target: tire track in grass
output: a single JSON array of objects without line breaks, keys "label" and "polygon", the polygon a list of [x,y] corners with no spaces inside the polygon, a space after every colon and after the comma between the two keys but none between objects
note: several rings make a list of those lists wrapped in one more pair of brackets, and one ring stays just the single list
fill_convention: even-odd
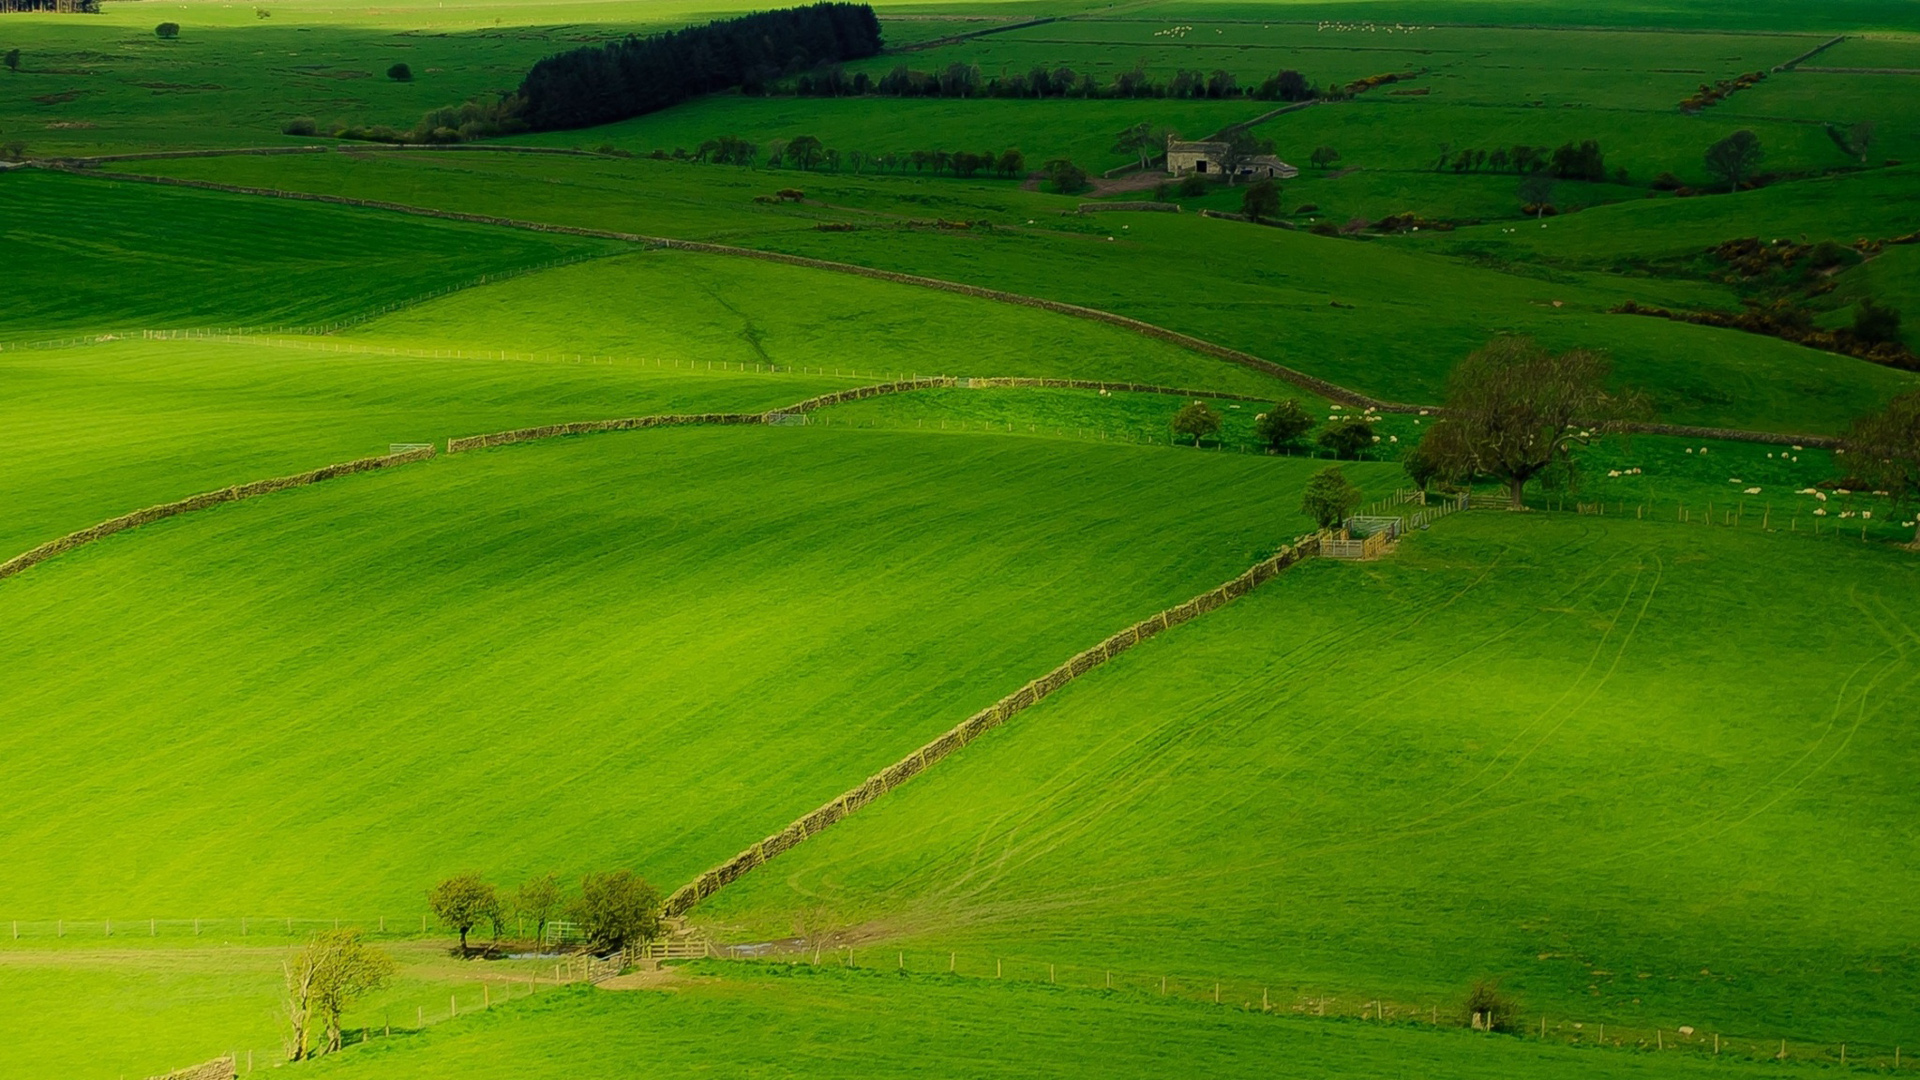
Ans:
[{"label": "tire track in grass", "polygon": [[[982,893],[1014,870],[1026,867],[1094,830],[1106,817],[1139,799],[1135,793],[1147,785],[1183,772],[1189,760],[1202,752],[1195,747],[1178,757],[1166,752],[1152,753],[1140,748],[1155,740],[1186,748],[1210,730],[1210,722],[1172,719],[1144,730],[1118,747],[1109,739],[1059,769],[1044,787],[1055,792],[1016,810],[1008,810],[982,829],[966,869],[934,892],[946,905]],[[1306,744],[1337,719],[1328,718],[1303,731],[1293,747],[1282,751],[1293,764],[1258,791],[1246,791],[1238,802],[1209,808],[1208,815],[1227,814],[1265,797],[1265,790],[1286,780],[1359,727],[1355,725],[1308,751]],[[1396,698],[1438,672],[1525,628],[1540,612],[1521,623],[1512,624],[1464,652],[1449,645],[1439,660],[1407,673],[1394,683],[1377,689],[1367,701],[1369,705]],[[1313,657],[1326,652],[1352,656],[1351,643],[1357,639],[1374,640],[1365,629],[1324,632],[1315,639],[1318,646],[1304,661],[1297,649],[1268,667],[1309,667]],[[1442,604],[1423,606],[1419,617],[1397,629],[1393,637],[1405,636],[1427,618],[1461,601],[1494,574],[1512,547],[1505,547],[1477,576],[1453,592]],[[1607,559],[1584,573],[1557,598],[1564,603],[1578,594],[1589,595],[1617,576]],[[1226,687],[1211,695],[1212,706],[1186,711],[1213,715],[1238,701],[1237,691]],[[1080,793],[1088,789],[1117,792],[1069,816],[1055,813],[1055,806],[1087,803]],[[1052,816],[1057,823],[1029,840],[1016,839],[1024,826]],[[1124,766],[1129,757],[1152,762],[1155,767],[1144,773],[1129,773]],[[1598,541],[1590,529],[1569,544],[1584,551]],[[1166,880],[1192,881],[1192,874],[1166,875]],[[987,849],[1000,844],[999,855],[990,858]],[[969,888],[961,889],[981,874],[987,875]],[[1097,755],[1104,765],[1089,769]],[[1297,853],[1305,844],[1287,849]],[[1096,895],[1102,887],[1089,887]]]},{"label": "tire track in grass", "polygon": [[[1690,847],[1715,840],[1755,819],[1793,794],[1845,752],[1864,723],[1886,706],[1884,702],[1868,709],[1868,702],[1879,685],[1909,662],[1908,651],[1862,607],[1856,588],[1849,590],[1849,602],[1889,639],[1887,648],[1858,664],[1842,682],[1821,735],[1790,762],[1776,770],[1773,777],[1710,816],[1670,834],[1667,843]],[[1835,748],[1789,783],[1787,778],[1811,761],[1839,728],[1840,718],[1847,710],[1850,698],[1854,718]],[[1875,664],[1881,665],[1856,694],[1850,690],[1854,683]],[[1771,797],[1736,820],[1728,820],[1735,812],[1770,793]],[[1901,681],[1894,692],[1896,696],[1920,681],[1919,671]],[[1911,638],[1912,630],[1900,619],[1903,631]],[[1625,852],[1606,861],[1627,857]],[[1877,596],[1874,602],[1885,604]]]}]

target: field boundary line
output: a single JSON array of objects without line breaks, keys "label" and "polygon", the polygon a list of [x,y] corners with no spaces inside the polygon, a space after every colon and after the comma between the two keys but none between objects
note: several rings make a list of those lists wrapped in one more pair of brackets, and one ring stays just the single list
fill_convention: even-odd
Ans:
[{"label": "field boundary line", "polygon": [[736,246],[437,209],[387,201],[228,184],[212,181],[81,168],[54,162],[40,162],[36,166],[78,176],[373,209],[475,224],[622,241],[641,246],[749,258],[912,285],[1039,309],[1111,325],[1255,370],[1342,403],[1394,412],[1416,412],[1421,406],[1383,401],[1266,359],[1160,326],[1099,309],[931,277],[900,273],[854,264]]},{"label": "field boundary line", "polygon": [[1319,536],[1304,536],[1225,583],[1119,631],[978,712],[856,786],[682,886],[664,901],[662,915],[675,918],[758,866],[828,828],[1078,678],[1147,639],[1218,608],[1269,581],[1294,564],[1319,554]]},{"label": "field boundary line", "polygon": [[[1135,392],[1253,401],[1265,398],[1138,384],[1014,377],[967,379],[941,376],[897,380],[832,392],[760,412],[735,413],[665,414],[546,425],[447,439],[445,453],[450,454],[549,438],[604,432],[682,426],[777,425],[782,418],[871,397],[943,387],[1050,387]],[[398,452],[328,465],[301,473],[238,484],[130,512],[43,543],[0,564],[0,579],[8,578],[64,552],[141,525],[231,502],[343,476],[425,460],[436,455],[436,447],[428,444]]]},{"label": "field boundary line", "polygon": [[[75,175],[266,197],[335,204],[485,225],[623,241],[646,247],[748,258],[911,285],[1042,310],[1109,325],[1266,374],[1339,403],[1390,413],[1442,414],[1438,407],[1385,401],[1269,360],[1197,337],[1100,309],[937,278],[888,271],[866,266],[742,247],[443,210],[398,203],[134,173],[104,172],[54,164],[38,166]],[[1623,424],[1623,431],[1645,434],[1666,434],[1780,445],[1799,444],[1832,449],[1842,442],[1837,437],[1650,423]]]},{"label": "field boundary line", "polygon": [[1782,72],[1795,70],[1806,61],[1831,48],[1845,41],[1848,35],[1840,34],[1789,60],[1773,68],[1772,72]]},{"label": "field boundary line", "polygon": [[0,579],[5,579],[56,556],[115,534],[165,519],[227,503],[349,475],[427,460],[436,455],[435,447],[427,446],[417,449],[337,463],[301,473],[239,484],[134,511],[99,523],[37,546],[0,564]]}]

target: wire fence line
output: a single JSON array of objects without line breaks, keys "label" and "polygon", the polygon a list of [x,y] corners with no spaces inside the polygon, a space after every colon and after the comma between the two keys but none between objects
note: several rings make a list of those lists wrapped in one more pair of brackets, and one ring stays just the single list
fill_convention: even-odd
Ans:
[{"label": "wire fence line", "polygon": [[[732,962],[778,965],[827,965],[976,981],[1050,985],[1104,994],[1208,1004],[1244,1012],[1371,1022],[1386,1025],[1480,1030],[1461,999],[1415,1001],[1349,993],[1333,993],[1239,976],[1218,977],[1186,971],[1155,972],[1041,960],[1025,954],[976,953],[877,946],[856,947],[817,945],[791,941],[716,947]],[[1489,1037],[1512,1037],[1584,1048],[1682,1054],[1694,1057],[1841,1065],[1863,1070],[1911,1070],[1915,1066],[1905,1044],[1823,1041],[1749,1031],[1712,1031],[1688,1025],[1658,1025],[1564,1016],[1543,1011],[1520,1013],[1506,1032],[1488,1032]]]},{"label": "wire fence line", "polygon": [[[1890,503],[1857,492],[1823,503],[1780,506],[1769,500],[1701,496],[1696,498],[1584,499],[1578,496],[1532,495],[1524,499],[1526,513],[1558,513],[1630,519],[1651,524],[1679,525],[1852,542],[1911,541],[1915,508],[1908,508],[1905,513],[1891,512]],[[1511,510],[1507,494],[1473,492],[1470,499],[1473,509]]]}]

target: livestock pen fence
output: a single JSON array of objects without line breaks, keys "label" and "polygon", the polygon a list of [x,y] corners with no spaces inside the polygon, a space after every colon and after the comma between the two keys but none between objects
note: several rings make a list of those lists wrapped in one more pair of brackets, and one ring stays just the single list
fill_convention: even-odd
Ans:
[{"label": "livestock pen fence", "polygon": [[1391,496],[1367,505],[1343,521],[1341,529],[1322,538],[1321,554],[1327,558],[1352,560],[1376,558],[1385,553],[1398,538],[1411,529],[1423,529],[1439,518],[1468,508],[1470,498],[1464,493],[1431,496],[1422,489],[1399,489]]},{"label": "livestock pen fence", "polygon": [[[1267,982],[1244,976],[1217,977],[1191,970],[1147,971],[1074,962],[1060,963],[1026,955],[873,946],[855,947],[789,942],[717,948],[735,962],[786,965],[833,965],[914,976],[1046,985],[1107,995],[1215,1006],[1244,1012],[1401,1026],[1483,1030],[1465,1006],[1466,988],[1455,997],[1408,1000]],[[1865,1071],[1912,1071],[1915,1066],[1906,1044],[1853,1041],[1839,1042],[1752,1031],[1714,1031],[1687,1025],[1653,1025],[1522,1010],[1505,1033],[1489,1033],[1488,1037],[1512,1037],[1584,1048],[1684,1055],[1703,1061],[1718,1058],[1751,1061],[1780,1061],[1848,1067]]]}]

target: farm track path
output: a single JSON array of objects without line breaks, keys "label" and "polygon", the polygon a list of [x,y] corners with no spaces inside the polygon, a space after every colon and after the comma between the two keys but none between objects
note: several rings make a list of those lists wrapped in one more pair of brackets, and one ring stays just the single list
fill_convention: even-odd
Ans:
[{"label": "farm track path", "polygon": [[[1141,320],[1095,308],[938,278],[893,272],[861,265],[729,245],[460,212],[386,201],[133,173],[108,172],[86,167],[85,158],[40,163],[36,166],[73,175],[108,180],[172,186],[259,197],[326,203],[476,224],[619,241],[650,247],[753,259],[916,286],[1042,310],[1113,326],[1257,371],[1342,404],[1391,413],[1424,413],[1436,411],[1438,406],[1387,401],[1251,354]],[[1828,436],[1642,422],[1619,425],[1626,432],[1832,449],[1841,445],[1841,439]]]}]

